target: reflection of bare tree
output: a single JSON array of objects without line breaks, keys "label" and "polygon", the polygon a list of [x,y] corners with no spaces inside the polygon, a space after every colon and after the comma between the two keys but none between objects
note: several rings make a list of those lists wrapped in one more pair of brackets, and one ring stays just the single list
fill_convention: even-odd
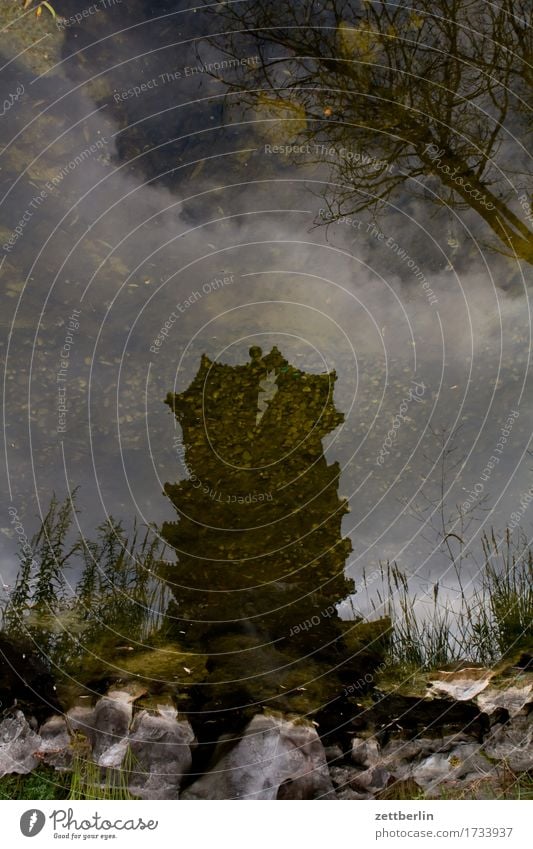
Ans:
[{"label": "reflection of bare tree", "polygon": [[[312,142],[315,153],[334,147],[333,166],[338,185],[329,205],[336,215],[347,215],[388,202],[402,185],[439,203],[475,211],[497,237],[496,251],[533,262],[533,230],[527,225],[527,213],[516,204],[516,186],[525,186],[527,149],[519,142],[531,121],[527,98],[532,82],[533,41],[528,0],[504,0],[497,4],[471,0],[418,0],[409,5],[339,0],[317,4],[311,0],[280,6],[268,0],[224,7],[224,30],[234,34],[222,37],[224,50],[233,57],[243,56],[243,29],[257,39],[261,62],[255,76],[247,67],[245,84],[241,78],[237,87],[249,91],[243,98],[261,117],[276,104],[290,134],[296,128],[299,141]],[[349,153],[358,150],[367,152],[370,161],[365,164]],[[268,98],[254,91],[267,86]]]}]

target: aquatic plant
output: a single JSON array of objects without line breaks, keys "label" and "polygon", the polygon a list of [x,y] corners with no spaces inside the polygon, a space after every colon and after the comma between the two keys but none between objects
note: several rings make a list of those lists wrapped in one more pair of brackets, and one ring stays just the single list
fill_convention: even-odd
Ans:
[{"label": "aquatic plant", "polygon": [[102,767],[91,759],[91,747],[85,735],[77,734],[73,740],[73,756],[71,771],[70,787],[68,797],[68,801],[81,800],[131,800],[135,798],[129,793],[128,785],[129,775],[138,764],[129,746],[128,746],[120,769]]},{"label": "aquatic plant", "polygon": [[394,563],[380,564],[380,584],[377,589],[363,578],[371,608],[381,615],[385,612],[392,618],[394,634],[390,647],[391,664],[418,669],[430,669],[459,660],[469,660],[482,663],[492,663],[533,649],[533,554],[525,534],[520,531],[513,534],[508,528],[499,541],[493,531],[483,534],[481,541],[482,556],[475,585],[468,591],[459,578],[458,590],[451,596],[445,593],[438,581],[422,596],[412,589],[412,579]]},{"label": "aquatic plant", "polygon": [[[156,565],[165,550],[154,528],[147,526],[142,534],[135,522],[130,539],[121,524],[111,516],[98,527],[95,539],[88,539],[72,530],[76,493],[72,492],[61,504],[53,495],[50,506],[30,544],[19,551],[20,569],[13,588],[0,613],[3,633],[19,638],[24,635],[35,645],[49,665],[80,680],[100,669],[101,674],[119,643],[148,643],[161,628],[163,612],[168,604],[168,589],[156,576]],[[69,572],[81,575],[72,585],[65,578]]]},{"label": "aquatic plant", "polygon": [[3,630],[7,633],[21,634],[21,625],[32,639],[38,638],[41,650],[45,653],[51,650],[54,639],[49,627],[43,629],[41,625],[47,618],[65,607],[67,592],[65,573],[71,560],[78,550],[79,541],[69,544],[68,539],[73,517],[76,490],[61,503],[53,494],[49,507],[29,545],[21,546],[19,551],[20,569],[8,602],[3,610],[2,621]]},{"label": "aquatic plant", "polygon": [[481,576],[481,587],[475,591],[470,607],[466,612],[472,624],[473,636],[478,646],[488,648],[487,652],[503,656],[520,648],[530,649],[533,645],[533,555],[526,535],[520,531],[513,537],[508,528],[503,538],[499,543],[493,533],[483,535],[482,541],[484,560]]}]

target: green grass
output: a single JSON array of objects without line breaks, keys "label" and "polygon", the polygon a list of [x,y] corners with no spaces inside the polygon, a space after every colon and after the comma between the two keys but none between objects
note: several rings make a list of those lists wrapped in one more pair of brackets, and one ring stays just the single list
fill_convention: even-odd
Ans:
[{"label": "green grass", "polygon": [[135,798],[128,791],[128,778],[136,763],[130,749],[127,750],[121,769],[109,769],[100,767],[90,759],[90,752],[87,742],[78,738],[70,772],[57,772],[52,767],[42,764],[27,775],[9,774],[0,779],[0,799],[35,800],[131,800]]},{"label": "green grass", "polygon": [[481,778],[464,786],[459,782],[450,782],[446,783],[430,796],[426,796],[423,789],[419,787],[413,779],[397,781],[390,785],[376,797],[380,800],[423,800],[427,798],[441,800],[514,800],[531,801],[533,797],[533,775],[529,773],[516,774],[504,765],[498,778]]},{"label": "green grass", "polygon": [[499,779],[481,778],[464,788],[450,785],[442,787],[438,795],[431,797],[443,800],[510,800],[531,801],[533,797],[533,777],[528,773],[517,774],[508,769],[504,769]]},{"label": "green grass", "polygon": [[70,788],[68,796],[68,800],[84,800],[88,799],[109,800],[131,800],[135,798],[128,792],[128,778],[136,762],[129,746],[120,769],[103,768],[90,759],[90,750],[83,744],[73,758]]},{"label": "green grass", "polygon": [[70,783],[71,778],[69,774],[57,772],[52,768],[45,765],[41,765],[29,775],[7,775],[0,779],[0,799],[35,800],[42,800],[67,799],[69,795]]},{"label": "green grass", "polygon": [[93,761],[91,755],[91,746],[86,736],[78,732],[71,739],[72,761],[68,772],[59,772],[45,764],[40,764],[34,771],[27,775],[12,774],[0,779],[0,799],[21,799],[116,800],[134,800],[128,789],[129,776],[139,765],[128,746],[120,769],[103,768]]}]

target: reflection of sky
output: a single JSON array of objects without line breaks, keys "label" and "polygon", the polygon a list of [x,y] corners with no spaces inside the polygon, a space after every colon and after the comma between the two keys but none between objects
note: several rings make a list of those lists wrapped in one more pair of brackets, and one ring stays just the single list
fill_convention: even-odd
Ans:
[{"label": "reflection of sky", "polygon": [[[409,198],[379,222],[383,240],[370,230],[370,219],[316,228],[326,171],[265,153],[265,127],[223,127],[222,86],[205,75],[176,79],[115,104],[112,94],[196,61],[192,45],[139,59],[130,58],[148,49],[150,35],[138,29],[72,58],[31,85],[31,74],[19,59],[4,71],[8,92],[23,78],[29,95],[14,108],[10,128],[1,127],[3,146],[19,131],[21,136],[2,153],[2,244],[48,182],[99,138],[108,140],[67,174],[34,213],[2,268],[5,304],[0,321],[6,332],[13,322],[6,376],[6,432],[9,485],[15,505],[30,531],[52,492],[79,485],[80,524],[89,534],[107,513],[157,522],[174,515],[161,486],[182,472],[173,443],[175,421],[162,402],[168,390],[186,388],[203,352],[233,363],[246,361],[248,348],[257,343],[266,351],[275,343],[292,363],[309,372],[337,369],[336,403],[347,416],[344,425],[326,440],[328,458],[342,464],[340,493],[350,497],[351,511],[342,528],[352,539],[351,571],[356,580],[384,559],[396,560],[423,583],[443,574],[447,563],[411,510],[426,497],[437,497],[441,483],[438,443],[429,430],[459,429],[450,463],[464,457],[464,466],[449,476],[445,512],[450,515],[478,482],[500,438],[500,431],[512,410],[521,411],[499,460],[483,487],[487,511],[478,515],[486,527],[504,528],[532,479],[527,450],[531,431],[531,402],[526,381],[530,342],[529,302],[510,263],[472,244],[461,221],[477,226],[472,216],[435,211]],[[68,357],[66,433],[57,434],[58,373],[71,310],[82,310]],[[100,15],[65,33],[65,56],[107,33],[117,18]],[[375,460],[414,381],[425,387],[421,398],[410,399],[390,452],[381,466]],[[432,303],[411,269],[386,244],[389,237],[422,269],[438,302]],[[13,537],[4,532],[3,578],[13,574]],[[178,314],[157,352],[150,351],[173,311]],[[184,38],[198,32],[198,20],[183,15]],[[31,124],[36,114],[60,97],[59,101]],[[451,251],[456,270],[447,269]],[[468,532],[479,536],[479,521]],[[231,275],[231,283],[213,283]],[[1,526],[8,526],[7,506]]]}]

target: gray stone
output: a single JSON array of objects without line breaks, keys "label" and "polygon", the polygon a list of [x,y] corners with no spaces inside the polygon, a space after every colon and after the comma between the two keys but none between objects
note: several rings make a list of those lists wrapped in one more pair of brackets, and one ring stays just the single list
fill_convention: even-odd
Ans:
[{"label": "gray stone", "polygon": [[335,745],[325,747],[325,755],[327,763],[339,762],[344,758],[344,754],[339,745]]},{"label": "gray stone", "polygon": [[380,747],[377,741],[374,737],[367,738],[355,737],[352,742],[352,746],[351,757],[353,762],[357,765],[364,768],[369,768],[377,765],[381,759]]},{"label": "gray stone", "polygon": [[41,744],[41,738],[30,726],[21,711],[16,711],[13,715],[6,717],[0,724],[0,778],[9,773],[28,774],[38,765],[38,759],[34,756]]},{"label": "gray stone", "polygon": [[413,739],[393,738],[382,748],[382,761],[387,764],[391,770],[395,763],[400,763],[405,761],[409,761],[420,755],[424,750],[424,745],[422,740],[418,738]]},{"label": "gray stone", "polygon": [[66,719],[62,716],[52,716],[42,725],[39,732],[41,739],[41,743],[37,755],[39,759],[51,766],[59,770],[65,770],[70,766],[72,759],[71,739],[68,730]]},{"label": "gray stone", "polygon": [[456,701],[469,701],[482,692],[488,685],[494,674],[494,670],[472,667],[474,668],[465,668],[455,671],[439,671],[439,678],[430,681],[430,685],[431,689],[428,695],[445,695],[450,697]]},{"label": "gray stone", "polygon": [[191,749],[196,743],[193,731],[188,721],[179,721],[175,710],[160,707],[158,714],[153,714],[143,711],[137,715],[129,740],[129,744],[135,760],[128,787],[132,795],[144,799],[177,799],[184,774],[190,770],[192,759]]},{"label": "gray stone", "polygon": [[369,768],[362,770],[352,766],[346,766],[330,767],[330,775],[338,798],[345,799],[353,798],[357,799],[373,798],[373,794],[378,793],[386,787],[391,777],[391,773],[380,764],[376,764]]},{"label": "gray stone", "polygon": [[215,754],[215,763],[211,770],[194,783],[181,795],[181,799],[314,799],[335,798],[325,759],[324,749],[314,727],[304,722],[296,722],[272,715],[257,715],[250,722],[239,741],[227,752]]},{"label": "gray stone", "polygon": [[84,735],[92,744],[95,734],[95,713],[94,708],[81,706],[75,706],[66,713],[67,726],[72,733],[78,733]]},{"label": "gray stone", "polygon": [[461,743],[473,743],[472,735],[465,732],[458,732],[451,734],[433,738],[425,737],[418,738],[424,752],[448,752],[455,748]]},{"label": "gray stone", "polygon": [[333,785],[337,791],[342,790],[351,785],[351,783],[355,776],[362,771],[350,766],[330,766],[329,769],[330,777]]},{"label": "gray stone", "polygon": [[71,733],[84,735],[89,742],[94,762],[103,767],[116,768],[120,767],[128,747],[128,736],[133,713],[133,702],[145,691],[134,683],[127,688],[120,690],[111,690],[92,707],[76,706],[67,712],[66,716],[67,726]]},{"label": "gray stone", "polygon": [[95,762],[100,766],[107,769],[118,769],[122,766],[129,744],[129,739],[126,737],[120,739],[100,752]]},{"label": "gray stone", "polygon": [[387,786],[392,777],[391,773],[382,766],[374,766],[356,774],[352,779],[351,786],[357,790],[366,792],[373,794],[380,792]]},{"label": "gray stone", "polygon": [[464,743],[457,746],[448,752],[437,752],[410,766],[408,773],[397,776],[403,779],[410,777],[427,792],[446,782],[463,780],[467,782],[480,779],[491,774],[492,770],[490,765],[481,752],[481,746],[476,743]]},{"label": "gray stone", "polygon": [[490,735],[483,744],[484,753],[490,758],[505,763],[512,771],[517,773],[529,771],[533,765],[533,722],[531,717],[519,715],[504,725],[494,725]]},{"label": "gray stone", "polygon": [[360,792],[350,787],[343,788],[345,789],[337,791],[337,799],[342,800],[370,800],[374,798],[371,793]]},{"label": "gray stone", "polygon": [[411,739],[391,739],[383,748],[381,754],[381,761],[390,771],[396,775],[399,768],[403,774],[405,765],[417,758],[423,757],[433,753],[450,751],[459,744],[472,742],[472,737],[463,732],[459,733],[433,737],[418,737]]},{"label": "gray stone", "polygon": [[483,712],[489,715],[493,714],[498,708],[502,708],[506,710],[512,718],[516,716],[524,707],[532,702],[533,698],[532,694],[533,688],[533,684],[529,683],[522,686],[509,686],[500,689],[494,688],[489,688],[477,696],[476,702]]},{"label": "gray stone", "polygon": [[97,701],[94,711],[93,756],[96,762],[103,766],[119,766],[122,760],[118,761],[120,754],[125,752],[125,745],[122,741],[128,736],[132,715],[132,698],[127,692],[115,691]]}]

